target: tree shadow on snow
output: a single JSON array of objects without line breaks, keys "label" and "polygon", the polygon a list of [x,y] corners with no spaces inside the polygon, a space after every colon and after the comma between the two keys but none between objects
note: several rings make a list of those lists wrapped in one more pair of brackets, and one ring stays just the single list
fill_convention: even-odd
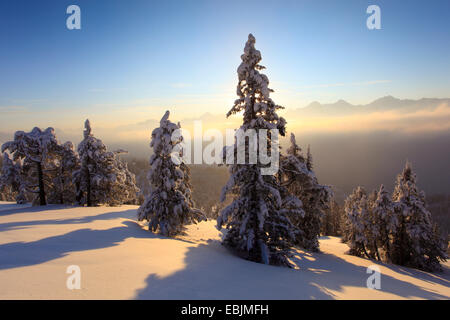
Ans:
[{"label": "tree shadow on snow", "polygon": [[[130,210],[119,211],[115,211],[103,213],[96,215],[91,214],[86,216],[81,216],[76,218],[60,219],[48,219],[42,220],[24,221],[12,222],[4,223],[0,224],[0,231],[16,230],[38,225],[54,225],[75,224],[79,224],[88,223],[99,220],[110,220],[120,218],[135,219],[136,215],[136,209],[128,209]],[[34,212],[61,209],[65,209],[76,208],[79,210],[84,208],[82,207],[77,207],[57,205],[53,206],[39,207],[36,208],[43,208],[39,210],[34,210]],[[34,208],[24,208],[22,212],[30,212],[30,209],[35,209]],[[0,211],[0,217],[2,215]]]},{"label": "tree shadow on snow", "polygon": [[[306,272],[312,272],[311,276],[312,282],[326,289],[341,291],[343,286],[366,288],[366,282],[371,273],[367,273],[367,268],[364,266],[358,266],[333,254],[325,253],[305,253],[298,253],[294,258],[296,265]],[[389,293],[406,298],[412,298],[414,297],[426,299],[448,299],[449,297],[435,292],[412,283],[381,273],[381,287],[380,291],[383,293]],[[392,270],[401,274],[397,268],[398,266],[387,265],[376,261],[371,261],[371,264],[381,266]],[[417,276],[416,270],[409,269],[412,277],[421,279]],[[439,280],[432,283],[442,284]],[[366,289],[370,291],[376,289]]]},{"label": "tree shadow on snow", "polygon": [[51,204],[43,206],[22,205],[18,205],[16,204],[10,205],[0,204],[0,217],[14,214],[27,213],[39,212],[43,211],[58,210],[75,207],[74,206]]},{"label": "tree shadow on snow", "polygon": [[[189,248],[185,256],[185,268],[166,277],[161,277],[156,274],[152,274],[147,277],[145,287],[137,291],[135,298],[140,299],[254,299],[258,300],[271,299],[333,299],[337,297],[329,290],[341,291],[346,287],[357,287],[369,290],[366,286],[367,278],[371,275],[366,273],[366,267],[358,266],[342,259],[332,254],[316,253],[299,253],[292,260],[300,269],[293,269],[264,265],[247,261],[237,257],[227,250],[216,240],[209,240],[208,243]],[[405,298],[414,297],[429,299],[449,299],[447,297],[412,284],[386,275],[381,275],[381,291],[391,293]]]},{"label": "tree shadow on snow", "polygon": [[383,264],[383,266],[390,269],[395,272],[405,275],[413,277],[429,283],[438,284],[445,286],[450,288],[450,269],[446,266],[441,264],[443,269],[442,273],[440,271],[432,273],[427,272],[416,269],[408,268],[401,266],[389,264]]},{"label": "tree shadow on snow", "polygon": [[155,238],[166,239],[163,237],[149,232],[142,229],[136,222],[130,221],[123,221],[122,226],[104,230],[81,229],[61,235],[46,238],[30,242],[20,242],[8,243],[0,245],[0,270],[35,265],[63,257],[72,252],[98,249],[112,247],[118,245],[128,238]]}]

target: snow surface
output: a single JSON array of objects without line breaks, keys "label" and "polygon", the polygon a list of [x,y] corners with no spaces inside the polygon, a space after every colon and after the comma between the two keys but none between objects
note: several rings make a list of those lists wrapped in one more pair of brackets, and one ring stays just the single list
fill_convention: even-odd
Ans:
[{"label": "snow surface", "polygon": [[[450,263],[445,264],[443,273],[432,274],[407,268],[379,263],[343,254],[349,248],[336,237],[323,237],[320,241],[321,254],[298,251],[293,261],[299,269],[293,269],[264,265],[247,261],[233,255],[220,245],[220,232],[215,229],[215,221],[204,222],[188,227],[187,235],[172,240],[149,232],[136,221],[137,206],[97,207],[92,208],[51,205],[44,207],[32,207],[0,201],[0,299],[400,299],[405,298],[450,299]],[[366,267],[376,263],[381,269],[381,290],[368,289]],[[70,275],[65,272],[70,265],[78,265],[81,269],[81,290],[69,290],[66,286],[67,279]]]}]

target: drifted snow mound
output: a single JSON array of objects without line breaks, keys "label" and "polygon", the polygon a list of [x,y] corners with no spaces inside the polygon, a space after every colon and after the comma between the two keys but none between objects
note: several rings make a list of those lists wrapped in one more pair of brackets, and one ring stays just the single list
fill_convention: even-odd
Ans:
[{"label": "drifted snow mound", "polygon": [[[215,229],[215,221],[202,222],[188,227],[187,234],[176,239],[169,239],[149,232],[136,222],[136,206],[106,207],[73,207],[53,205],[42,207],[32,207],[0,202],[0,299],[403,299],[450,299],[450,263],[445,264],[443,273],[432,274],[397,266],[383,264],[343,254],[349,248],[336,237],[325,237],[320,240],[321,254],[298,251],[292,261],[298,269],[269,266],[246,261],[233,255],[220,245],[220,232]],[[381,290],[366,288],[367,279],[373,274],[367,273],[367,267],[376,264],[381,272]],[[68,290],[66,282],[72,275],[66,271],[72,265],[79,266],[81,289]]]}]

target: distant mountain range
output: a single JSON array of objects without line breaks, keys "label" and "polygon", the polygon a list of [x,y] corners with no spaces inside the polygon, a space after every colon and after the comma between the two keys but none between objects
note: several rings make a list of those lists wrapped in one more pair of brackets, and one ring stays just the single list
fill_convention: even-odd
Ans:
[{"label": "distant mountain range", "polygon": [[438,99],[440,98],[423,98],[418,100],[404,99],[400,99],[390,96],[385,96],[365,105],[353,105],[344,100],[338,100],[337,102],[329,104],[322,104],[316,101],[311,103],[305,107],[296,109],[294,110],[295,114],[314,116],[326,115],[329,116],[341,116],[355,114],[365,114],[377,112],[395,111],[399,111],[407,113],[415,112],[421,110],[432,110],[444,104],[450,107],[450,98]]}]

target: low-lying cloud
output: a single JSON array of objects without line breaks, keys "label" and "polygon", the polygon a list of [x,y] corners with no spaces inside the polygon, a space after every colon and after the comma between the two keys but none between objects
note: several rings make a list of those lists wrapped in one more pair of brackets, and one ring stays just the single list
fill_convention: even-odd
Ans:
[{"label": "low-lying cloud", "polygon": [[385,130],[390,131],[399,131],[407,133],[413,133],[435,131],[445,131],[450,129],[450,106],[447,104],[442,104],[432,109],[419,110],[412,112],[406,112],[403,110],[392,110],[375,112],[364,114],[355,114],[339,116],[325,116],[327,115],[300,117],[302,116],[289,116],[289,121],[290,127],[294,130],[305,132],[356,132],[360,131],[365,132]]}]

